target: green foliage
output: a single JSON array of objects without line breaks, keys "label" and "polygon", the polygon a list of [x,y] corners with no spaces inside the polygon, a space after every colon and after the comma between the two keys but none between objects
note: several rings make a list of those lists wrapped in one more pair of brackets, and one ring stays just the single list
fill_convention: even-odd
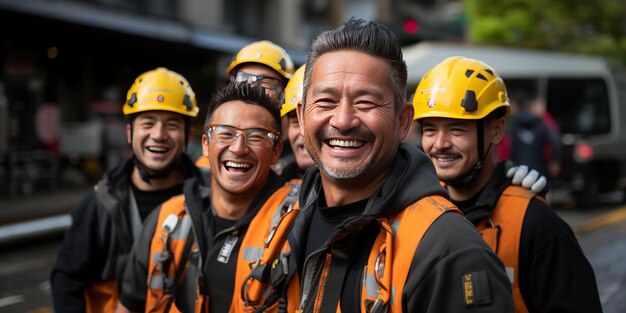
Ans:
[{"label": "green foliage", "polygon": [[614,67],[626,67],[626,3],[622,0],[501,0],[497,1],[483,0],[465,0],[464,4],[468,18],[469,40],[476,43],[565,51],[604,56]]}]

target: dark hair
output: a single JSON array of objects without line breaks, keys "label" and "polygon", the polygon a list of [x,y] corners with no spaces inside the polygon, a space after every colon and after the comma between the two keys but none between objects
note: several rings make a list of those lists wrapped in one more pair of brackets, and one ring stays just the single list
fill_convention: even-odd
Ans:
[{"label": "dark hair", "polygon": [[252,85],[245,83],[232,82],[215,93],[209,106],[205,120],[204,126],[207,127],[211,122],[212,114],[224,103],[232,101],[241,101],[246,103],[263,107],[271,114],[274,120],[274,127],[278,132],[282,132],[281,125],[280,111],[278,109],[279,105],[267,95],[264,88],[259,84]]},{"label": "dark hair", "polygon": [[364,53],[371,56],[383,59],[390,65],[390,84],[394,91],[396,110],[397,112],[403,106],[406,101],[407,67],[402,54],[401,47],[394,33],[387,27],[379,23],[352,18],[338,28],[326,31],[317,36],[314,40],[309,51],[306,64],[303,87],[303,103],[306,103],[306,95],[310,84],[312,68],[321,55],[325,53],[337,51],[355,51]]}]

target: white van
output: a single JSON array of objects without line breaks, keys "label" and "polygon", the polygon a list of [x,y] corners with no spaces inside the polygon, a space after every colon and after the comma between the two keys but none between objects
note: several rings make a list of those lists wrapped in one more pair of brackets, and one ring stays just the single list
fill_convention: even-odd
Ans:
[{"label": "white van", "polygon": [[570,197],[555,200],[576,199],[578,205],[585,206],[596,204],[601,193],[626,190],[626,77],[620,76],[619,82],[615,82],[615,77],[602,58],[564,53],[448,43],[422,42],[403,49],[404,58],[408,67],[408,81],[409,99],[412,99],[415,88],[426,71],[446,58],[452,56],[462,56],[480,60],[492,66],[503,78],[510,94],[514,91],[523,91],[535,98],[542,99],[559,126],[563,145],[562,173],[553,186],[554,194],[566,195]]}]

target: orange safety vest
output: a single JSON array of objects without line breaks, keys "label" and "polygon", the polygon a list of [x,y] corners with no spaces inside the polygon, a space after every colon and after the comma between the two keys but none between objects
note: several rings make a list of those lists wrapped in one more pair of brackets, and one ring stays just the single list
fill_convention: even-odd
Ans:
[{"label": "orange safety vest", "polygon": [[507,274],[511,280],[515,312],[520,313],[527,313],[528,311],[523,299],[519,286],[519,253],[520,241],[524,218],[530,202],[537,195],[531,191],[522,187],[513,185],[506,188],[501,195],[490,217],[480,222],[477,227],[483,238],[502,261],[505,266]]},{"label": "orange safety vest", "polygon": [[[173,302],[175,296],[168,289],[180,284],[185,274],[185,269],[189,266],[187,257],[184,253],[191,230],[191,218],[186,214],[184,205],[185,197],[181,195],[170,199],[162,205],[159,214],[156,231],[151,242],[148,272],[148,292],[146,302],[146,312],[164,312],[169,302]],[[241,289],[251,272],[251,268],[262,254],[266,239],[273,228],[279,221],[282,207],[293,207],[298,196],[293,197],[292,189],[299,190],[299,185],[289,183],[274,192],[252,220],[244,237],[238,253],[233,297],[229,312],[251,312],[255,309],[244,302],[241,297]],[[197,298],[194,312],[208,312],[208,296],[200,294],[201,289],[197,288]],[[169,312],[179,313],[180,311],[172,303]],[[171,262],[159,262],[160,258],[166,259],[169,255]],[[187,249],[196,249],[195,241],[191,248]],[[264,299],[260,299],[261,305]]]},{"label": "orange safety vest", "polygon": [[[402,292],[417,248],[423,236],[435,220],[448,211],[460,213],[456,206],[442,196],[435,195],[423,198],[408,207],[389,219],[381,218],[376,219],[381,229],[373,245],[367,261],[366,272],[361,291],[361,312],[402,312]],[[315,299],[314,312],[319,312],[323,297],[323,292],[318,292]],[[323,266],[322,273],[329,272],[329,263],[328,259]],[[290,289],[296,285],[292,280],[289,293],[293,294]],[[336,311],[341,312],[339,303]],[[322,274],[322,280],[327,278]],[[320,286],[326,282],[320,281]]]},{"label": "orange safety vest", "polygon": [[202,170],[210,170],[210,163],[208,158],[204,156],[201,156],[196,160],[195,165],[198,167]]},{"label": "orange safety vest", "polygon": [[111,280],[103,281],[92,284],[85,289],[86,313],[114,313],[119,301],[119,292],[117,286],[117,280],[113,279]]}]

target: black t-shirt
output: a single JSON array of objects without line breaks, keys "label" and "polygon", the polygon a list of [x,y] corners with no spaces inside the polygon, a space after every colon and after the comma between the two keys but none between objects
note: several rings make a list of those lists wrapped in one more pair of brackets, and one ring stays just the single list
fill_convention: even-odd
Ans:
[{"label": "black t-shirt", "polygon": [[159,190],[151,191],[144,191],[140,190],[131,182],[132,189],[138,208],[140,217],[142,221],[158,206],[173,196],[181,194],[183,190],[183,183],[178,184],[173,186],[169,188]]},{"label": "black t-shirt", "polygon": [[[235,271],[237,260],[237,252],[240,248],[243,236],[235,236],[231,234],[221,235],[224,236],[224,240],[217,240],[217,253],[210,254],[204,265],[204,271],[207,275],[209,298],[211,312],[228,312],[230,305],[230,300],[225,303],[221,303],[224,301],[217,301],[211,302],[210,299],[231,299],[234,288],[234,279],[233,275]],[[212,215],[210,222],[213,226],[214,234],[218,234],[224,230],[230,228],[236,224],[238,220],[230,220],[221,218],[216,215]],[[224,307],[219,307],[220,303],[224,305]]]},{"label": "black t-shirt", "polygon": [[[358,232],[357,243],[351,252],[347,270],[343,282],[341,298],[341,306],[342,312],[360,312],[361,284],[362,273],[364,264],[355,264],[355,260],[367,260],[372,245],[379,231],[378,223],[372,222]],[[336,227],[342,223],[347,218],[361,215],[367,204],[368,199],[366,199],[342,206],[331,207],[327,207],[323,195],[319,196],[318,208],[314,213],[305,248],[306,257],[320,249],[332,234]]]}]

